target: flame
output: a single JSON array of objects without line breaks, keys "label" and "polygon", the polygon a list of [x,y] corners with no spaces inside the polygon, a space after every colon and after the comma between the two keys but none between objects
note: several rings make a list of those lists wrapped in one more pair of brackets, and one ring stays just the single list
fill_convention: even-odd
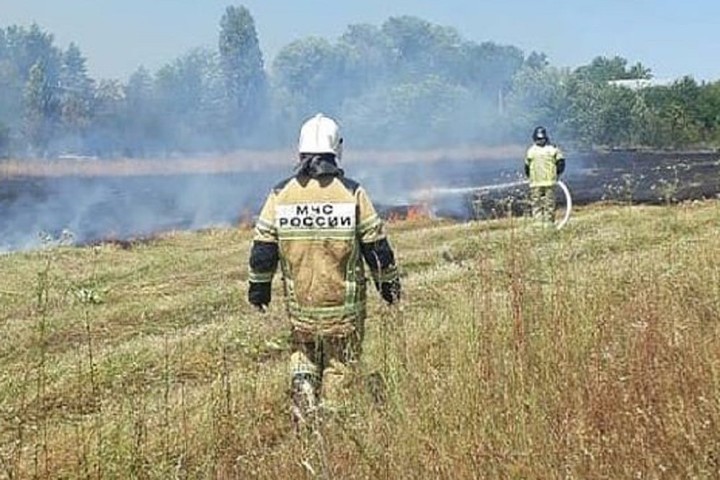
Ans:
[{"label": "flame", "polygon": [[424,220],[430,218],[430,214],[429,210],[426,205],[420,204],[409,206],[407,211],[406,218],[407,221],[417,221]]},{"label": "flame", "polygon": [[402,220],[402,216],[400,214],[397,210],[393,210],[388,214],[387,218],[387,222],[390,223],[395,223],[401,220]]},{"label": "flame", "polygon": [[429,207],[425,204],[412,204],[402,207],[398,207],[391,209],[386,218],[388,223],[397,223],[402,221],[407,222],[418,222],[432,218],[432,215]]}]

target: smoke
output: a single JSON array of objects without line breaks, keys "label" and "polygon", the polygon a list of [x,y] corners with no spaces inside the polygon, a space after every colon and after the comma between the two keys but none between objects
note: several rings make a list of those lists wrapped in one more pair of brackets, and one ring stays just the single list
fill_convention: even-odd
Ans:
[{"label": "smoke", "polygon": [[[146,169],[147,173],[128,173],[116,166],[114,174],[102,162],[85,166],[81,174],[70,172],[40,175],[33,170],[10,176],[0,184],[0,252],[34,249],[63,242],[83,244],[112,239],[129,239],[150,236],[167,230],[193,230],[205,228],[234,226],[255,216],[272,186],[293,173],[292,161],[249,165],[208,173],[200,170],[201,160],[189,171],[178,168],[172,173],[173,163],[166,161],[164,173]],[[501,158],[507,152],[435,151],[420,152],[349,152],[341,164],[347,176],[361,182],[381,213],[394,206],[423,203],[433,206],[438,214],[467,218],[467,206],[462,198],[427,198],[419,202],[416,193],[421,190],[448,187],[468,187],[492,181],[519,169],[518,156]]]},{"label": "smoke", "polygon": [[[57,93],[58,112],[39,112],[52,117],[52,129],[44,140],[13,149],[16,155],[29,152],[41,157],[64,157],[67,164],[82,160],[81,167],[58,173],[35,172],[33,160],[0,182],[0,251],[26,250],[61,242],[87,243],[111,238],[124,239],[152,235],[161,231],[231,225],[256,213],[272,184],[292,173],[292,162],[281,159],[260,169],[249,163],[218,171],[199,164],[195,169],[178,169],[179,156],[221,154],[241,148],[278,148],[294,144],[301,121],[321,111],[337,118],[342,126],[348,152],[343,164],[348,176],[362,182],[381,211],[392,206],[418,202],[413,193],[421,189],[468,187],[491,182],[517,172],[523,154],[516,151],[477,151],[461,145],[499,145],[511,136],[502,122],[502,93],[525,60],[522,52],[514,47],[470,42],[450,27],[439,27],[421,19],[405,16],[387,19],[381,26],[352,25],[334,42],[307,38],[284,47],[272,65],[236,65],[228,71],[222,52],[206,48],[193,49],[154,72],[139,67],[126,82],[87,79],[80,57],[76,73],[78,84]],[[434,207],[436,214],[467,217],[467,204],[462,197],[422,199]],[[167,157],[158,172],[134,167],[119,175],[110,158],[145,158],[136,167],[162,156]],[[228,79],[264,77],[261,85],[228,84]],[[237,29],[255,30],[252,22],[238,23]],[[18,98],[19,91],[8,91],[0,100]],[[20,125],[16,122],[10,125],[21,144]]]},{"label": "smoke", "polygon": [[[40,174],[29,169],[23,174],[6,175],[0,186],[0,252],[34,249],[59,243],[83,244],[107,240],[123,240],[146,237],[170,230],[193,230],[211,227],[232,227],[255,217],[272,186],[293,173],[293,166],[285,154],[271,153],[256,153],[261,162],[241,162],[233,167],[202,169],[203,161],[169,163],[159,161],[164,173],[148,167],[143,171],[132,163],[124,165],[126,171],[116,165],[114,174],[100,161],[95,169],[86,165],[82,174]],[[395,208],[421,205],[438,216],[465,219],[476,216],[472,202],[483,191],[495,202],[526,193],[517,183],[522,178],[524,147],[392,152],[349,151],[341,163],[347,176],[361,183],[382,215]],[[602,200],[614,200],[653,203],[712,197],[720,191],[717,156],[714,152],[684,154],[681,161],[676,152],[616,152],[584,154],[567,152],[567,168],[563,178],[573,194],[574,202],[580,205]],[[263,156],[277,158],[274,164]]]},{"label": "smoke", "polygon": [[256,212],[272,183],[272,172],[245,171],[232,173],[123,176],[67,176],[42,178],[18,177],[2,183],[0,194],[0,251],[12,251],[38,248],[44,245],[70,241],[80,244],[110,239],[126,239],[150,236],[166,230],[191,230],[215,226],[229,226],[237,223],[252,211]]}]

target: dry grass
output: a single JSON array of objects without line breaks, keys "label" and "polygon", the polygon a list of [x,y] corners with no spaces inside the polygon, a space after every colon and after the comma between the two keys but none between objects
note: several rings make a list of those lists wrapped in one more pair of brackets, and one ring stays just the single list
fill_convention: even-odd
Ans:
[{"label": "dry grass", "polygon": [[391,236],[404,272],[405,298],[401,308],[386,309],[372,294],[363,375],[381,374],[386,381],[386,403],[379,408],[361,387],[347,410],[329,418],[315,434],[297,438],[290,427],[286,388],[287,332],[279,288],[269,315],[256,314],[244,303],[249,234],[247,229],[176,233],[126,248],[113,244],[82,248],[64,248],[0,256],[3,281],[0,296],[0,460],[0,478],[581,478],[719,478],[720,469],[720,244],[716,201],[667,207],[603,207],[582,209],[563,232],[535,230],[518,218],[462,225],[424,219],[390,224]]},{"label": "dry grass", "polygon": [[[21,176],[42,177],[73,176],[77,177],[110,175],[115,176],[160,175],[192,173],[221,173],[265,169],[269,167],[286,168],[295,161],[297,153],[291,148],[283,150],[251,151],[241,151],[221,156],[217,155],[192,158],[131,159],[127,158],[109,159],[96,159],[0,160],[0,178],[9,178]],[[357,150],[347,152],[343,158],[343,164],[350,166],[356,164],[368,165],[368,163],[386,165],[394,163],[429,163],[443,161],[471,159],[478,162],[488,162],[505,161],[509,158],[522,158],[526,147],[515,145],[497,147],[475,146],[458,147],[454,149],[385,151]]]}]

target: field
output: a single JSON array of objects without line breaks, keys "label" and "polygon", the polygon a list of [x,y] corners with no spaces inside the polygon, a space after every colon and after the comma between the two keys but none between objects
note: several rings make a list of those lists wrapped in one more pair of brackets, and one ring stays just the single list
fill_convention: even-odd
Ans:
[{"label": "field", "polygon": [[[718,478],[720,471],[720,206],[715,199],[656,206],[633,204],[629,198],[622,204],[581,206],[563,231],[538,230],[519,217],[464,223],[420,217],[388,225],[403,275],[404,298],[399,308],[384,307],[372,291],[365,349],[353,400],[343,410],[327,414],[318,430],[297,436],[290,425],[287,388],[287,327],[278,279],[271,308],[265,315],[254,312],[245,301],[250,230],[241,228],[166,233],[144,241],[43,249],[0,256],[3,279],[0,295],[0,365],[0,478],[219,478],[403,478],[506,478],[531,479]],[[380,377],[385,385],[381,393],[372,387]]]},{"label": "field", "polygon": [[[239,152],[233,155],[192,159],[72,161],[7,161],[0,165],[0,252],[33,249],[44,243],[65,243],[68,238],[76,244],[96,243],[107,239],[120,240],[151,236],[168,230],[189,230],[234,225],[252,220],[269,190],[278,180],[292,174],[293,154],[286,152]],[[478,149],[459,149],[441,152],[355,152],[342,160],[348,176],[361,182],[371,195],[381,213],[387,216],[404,217],[410,209],[419,207],[439,217],[461,219],[505,216],[510,199],[514,213],[523,213],[527,187],[482,191],[480,201],[472,202],[475,187],[517,182],[521,177],[524,150],[521,146]],[[584,205],[604,200],[665,205],[679,200],[713,198],[720,193],[720,155],[716,152],[612,152],[568,152],[568,166],[563,178],[572,191],[575,204]]]}]

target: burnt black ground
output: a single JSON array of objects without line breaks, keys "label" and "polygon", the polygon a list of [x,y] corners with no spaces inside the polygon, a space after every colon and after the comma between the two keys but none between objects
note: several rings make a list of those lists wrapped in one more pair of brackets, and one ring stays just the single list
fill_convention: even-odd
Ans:
[{"label": "burnt black ground", "polygon": [[[0,179],[0,251],[22,250],[69,238],[76,243],[89,243],[111,238],[117,240],[146,237],[165,230],[187,230],[232,225],[256,215],[269,189],[282,178],[292,174],[291,168],[274,168],[218,174],[179,174],[120,176],[98,176],[14,177]],[[522,159],[509,158],[505,160],[442,160],[430,162],[368,163],[347,166],[347,175],[360,182],[368,191],[382,215],[400,215],[420,203],[436,215],[463,220],[508,214],[508,204],[514,213],[523,214],[526,207],[527,186],[481,191],[473,188],[522,181]],[[612,151],[604,153],[567,153],[567,171],[562,178],[572,192],[574,204],[583,205],[600,201],[615,201],[658,204],[694,199],[713,198],[720,193],[720,152],[658,152]],[[424,197],[417,192],[443,188],[443,194]]]},{"label": "burnt black ground", "polygon": [[[644,204],[667,204],[690,200],[714,198],[720,194],[720,152],[658,152],[612,151],[610,152],[577,154],[569,158],[567,171],[561,178],[571,192],[574,205],[585,205],[601,201]],[[507,215],[509,211],[517,215],[525,214],[528,207],[528,189],[526,185],[501,189],[479,190],[463,196],[464,211],[459,211],[451,205],[446,209],[442,203],[436,206],[439,215],[456,216],[460,218],[483,218]],[[499,184],[524,180],[519,172],[506,171],[489,184]],[[565,201],[563,193],[558,188],[557,195],[559,205]]]}]

